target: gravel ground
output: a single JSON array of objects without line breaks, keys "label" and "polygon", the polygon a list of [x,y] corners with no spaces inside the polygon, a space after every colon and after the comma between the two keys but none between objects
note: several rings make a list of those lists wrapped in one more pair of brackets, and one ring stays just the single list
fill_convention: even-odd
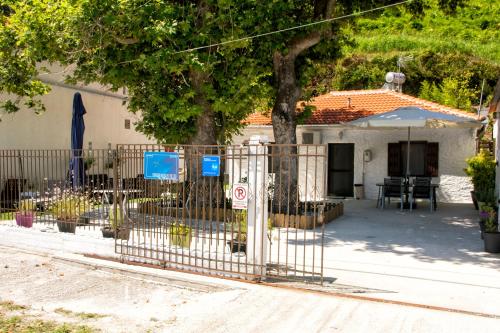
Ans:
[{"label": "gravel ground", "polygon": [[[307,292],[283,289],[139,267],[134,267],[113,263],[119,270],[103,269],[95,259],[81,258],[88,261],[89,265],[71,263],[53,254],[35,253],[8,247],[0,247],[0,301],[9,301],[29,306],[28,314],[41,319],[82,324],[107,332],[341,332],[498,332],[499,319],[349,299]],[[173,283],[172,276],[177,279],[185,277],[188,283]],[[153,278],[160,275],[166,278]]]},{"label": "gravel ground", "polygon": [[[0,296],[2,300],[9,300],[19,304],[30,306],[31,310],[45,319],[74,322],[78,321],[101,329],[106,332],[122,332],[154,330],[163,328],[176,321],[172,310],[191,299],[204,296],[207,292],[203,290],[198,291],[193,289],[170,287],[164,283],[129,277],[124,275],[105,272],[82,266],[71,265],[48,256],[34,255],[12,249],[2,248],[0,255],[1,265],[0,270]],[[71,312],[104,315],[100,318],[91,318],[84,320],[80,317],[66,314],[62,311],[53,311],[57,309],[63,309]]]}]

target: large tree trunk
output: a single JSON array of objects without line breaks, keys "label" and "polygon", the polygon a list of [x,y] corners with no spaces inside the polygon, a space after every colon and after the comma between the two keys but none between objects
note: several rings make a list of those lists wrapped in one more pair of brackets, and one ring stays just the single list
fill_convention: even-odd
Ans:
[{"label": "large tree trunk", "polygon": [[191,217],[196,218],[195,212],[200,212],[200,207],[208,214],[211,206],[220,205],[222,189],[219,179],[215,180],[211,177],[202,177],[201,162],[202,156],[208,154],[217,154],[217,150],[212,146],[217,144],[217,134],[215,119],[215,115],[212,106],[206,97],[205,90],[205,86],[211,84],[209,76],[207,73],[192,70],[189,75],[191,83],[195,92],[194,100],[196,104],[201,107],[202,111],[196,120],[196,133],[189,141],[184,150],[187,178],[184,187],[185,196],[184,200],[187,204],[189,208]]},{"label": "large tree trunk", "polygon": [[278,88],[277,97],[272,112],[272,121],[275,143],[279,145],[273,149],[273,164],[275,165],[276,175],[274,187],[273,210],[276,213],[286,213],[295,214],[298,206],[298,170],[297,147],[295,146],[297,142],[296,133],[296,105],[301,93],[301,90],[296,78],[294,57],[284,56],[277,52],[274,56],[274,66],[275,74],[278,84]]},{"label": "large tree trunk", "polygon": [[[298,165],[296,127],[296,111],[297,103],[301,96],[301,88],[297,78],[295,63],[298,57],[305,51],[319,43],[323,37],[330,37],[332,32],[327,29],[322,29],[308,34],[299,38],[292,39],[287,47],[288,53],[284,54],[276,51],[273,57],[274,77],[277,87],[277,94],[272,113],[272,122],[275,142],[280,145],[273,151],[274,157],[273,162],[276,166],[276,176],[274,185],[273,206],[273,211],[290,214],[295,214],[299,213],[300,188],[298,182]],[[313,4],[316,18],[330,18],[336,4],[336,0],[315,0]]]},{"label": "large tree trunk", "polygon": [[196,134],[191,138],[189,143],[195,145],[213,145],[217,144],[216,133],[215,115],[210,103],[207,99],[204,90],[204,85],[209,84],[209,79],[208,74],[192,70],[190,74],[190,80],[195,92],[194,100],[196,105],[199,105],[203,110],[196,120]]}]

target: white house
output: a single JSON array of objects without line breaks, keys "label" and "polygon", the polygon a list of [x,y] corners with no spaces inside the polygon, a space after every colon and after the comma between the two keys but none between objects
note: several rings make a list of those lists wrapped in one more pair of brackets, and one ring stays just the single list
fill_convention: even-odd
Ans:
[{"label": "white house", "polygon": [[[319,171],[318,175],[326,174],[327,179],[325,183],[328,196],[339,197],[352,197],[354,184],[363,184],[366,198],[376,199],[378,195],[377,183],[381,183],[386,176],[404,176],[403,164],[406,159],[407,129],[359,129],[346,125],[347,122],[373,115],[391,111],[400,107],[415,106],[432,111],[477,119],[476,115],[389,90],[381,89],[377,90],[332,92],[318,97],[306,104],[315,106],[316,109],[303,125],[298,125],[297,131],[298,143],[314,144],[328,144],[328,158],[322,167],[327,168],[327,172]],[[478,132],[478,128],[430,128],[412,129],[410,166],[419,172],[418,176],[433,176],[433,182],[439,183],[438,202],[470,202],[471,182],[462,169],[466,168],[465,160],[476,153],[476,143]],[[273,139],[271,117],[260,114],[252,114],[246,121],[247,125],[240,136],[234,138],[234,143],[240,144],[253,135],[265,135]]]},{"label": "white house", "polygon": [[[383,181],[384,177],[404,174],[402,169],[407,131],[402,129],[369,130],[353,128],[344,124],[350,121],[407,106],[416,106],[433,111],[475,118],[472,114],[389,90],[375,90],[334,92],[320,96],[308,103],[316,107],[316,111],[297,130],[299,143],[319,143],[328,145],[328,155],[324,163],[315,163],[314,168],[326,168],[314,173],[303,172],[308,175],[314,174],[315,180],[308,183],[325,183],[326,195],[352,197],[354,184],[364,184],[366,198],[376,199],[378,192],[376,184]],[[46,75],[41,78],[52,86],[52,91],[42,98],[47,110],[43,115],[36,115],[30,110],[23,109],[13,115],[3,115],[0,124],[0,149],[70,149],[70,140],[73,96],[76,91],[80,91],[87,112],[84,117],[85,125],[84,148],[106,149],[119,143],[155,143],[134,129],[134,124],[140,116],[129,113],[123,103],[127,96],[121,92],[112,92],[99,85],[74,87],[63,83],[62,75],[57,73]],[[412,129],[411,163],[413,167],[422,171],[422,175],[434,176],[434,182],[439,182],[438,200],[445,202],[469,202],[472,185],[464,173],[465,159],[475,154],[477,133],[476,129],[445,128],[441,129]],[[242,135],[234,138],[233,143],[240,144],[252,135],[266,135],[273,140],[271,118],[261,114],[253,114],[246,119],[247,125],[242,131]]]},{"label": "white house", "polygon": [[[126,95],[121,92],[113,92],[97,84],[93,84],[86,86],[74,86],[65,84],[63,80],[62,69],[59,65],[50,68],[53,73],[41,75],[40,79],[51,86],[51,92],[41,98],[47,110],[44,114],[37,115],[31,110],[23,108],[14,114],[2,114],[0,125],[0,149],[70,149],[70,143],[73,97],[76,91],[81,93],[86,112],[84,116],[85,127],[84,140],[84,148],[88,148],[90,142],[93,149],[108,149],[109,143],[113,146],[122,143],[155,143],[134,129],[134,123],[139,119],[140,115],[135,115],[129,112],[123,103],[126,99]],[[4,100],[8,96],[0,94],[0,100]]]}]

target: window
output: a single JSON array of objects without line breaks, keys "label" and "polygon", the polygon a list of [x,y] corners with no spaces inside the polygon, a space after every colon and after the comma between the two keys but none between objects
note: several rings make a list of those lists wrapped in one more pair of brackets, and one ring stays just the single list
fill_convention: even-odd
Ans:
[{"label": "window", "polygon": [[313,144],[314,142],[314,133],[307,132],[303,132],[305,133],[302,133],[302,144]]},{"label": "window", "polygon": [[[419,176],[438,177],[438,166],[439,154],[438,143],[426,142],[410,142],[410,176]],[[389,143],[388,152],[388,176],[405,176],[406,174],[407,152],[408,142],[400,142],[398,143]]]}]

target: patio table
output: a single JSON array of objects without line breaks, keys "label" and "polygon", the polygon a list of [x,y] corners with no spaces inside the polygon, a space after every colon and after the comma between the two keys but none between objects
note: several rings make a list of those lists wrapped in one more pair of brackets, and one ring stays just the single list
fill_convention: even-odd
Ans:
[{"label": "patio table", "polygon": [[[98,190],[94,190],[91,192],[95,195],[102,195],[102,203],[110,205],[109,204],[113,203],[114,199],[114,189],[100,189]],[[120,194],[124,194],[126,199],[127,198],[129,194],[139,194],[144,192],[144,190],[134,189],[130,189],[132,190],[118,190],[117,193]]]},{"label": "patio table", "polygon": [[[377,209],[381,206],[383,197],[382,195],[384,188],[384,183],[376,183],[376,186],[378,186],[378,196],[376,206]],[[402,207],[408,210],[409,206],[409,195],[412,190],[413,184],[409,184],[411,185],[405,184],[404,189],[405,187],[405,204],[407,204],[407,207]],[[430,184],[431,189],[433,192],[433,202],[435,210],[437,208],[436,189],[439,188],[439,184],[433,183]],[[416,206],[413,207],[416,208]]]}]

